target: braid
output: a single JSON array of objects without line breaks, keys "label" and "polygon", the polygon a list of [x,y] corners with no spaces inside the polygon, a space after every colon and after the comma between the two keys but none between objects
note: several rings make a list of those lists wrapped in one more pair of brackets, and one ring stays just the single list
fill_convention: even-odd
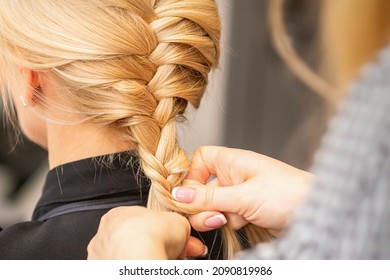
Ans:
[{"label": "braid", "polygon": [[171,211],[182,213],[188,213],[188,207],[173,201],[171,195],[172,188],[179,185],[182,181],[189,165],[187,157],[177,143],[176,134],[176,119],[185,111],[188,102],[198,107],[207,83],[207,75],[211,69],[217,62],[217,58],[207,60],[202,52],[209,56],[209,49],[213,49],[215,54],[217,51],[215,45],[202,29],[188,19],[172,14],[165,16],[168,12],[166,5],[158,6],[163,2],[169,2],[173,3],[177,1],[153,1],[155,12],[154,20],[149,23],[157,39],[156,48],[149,54],[148,58],[156,67],[155,74],[146,86],[148,93],[152,95],[156,103],[154,112],[148,117],[148,121],[130,127],[131,132],[137,144],[143,170],[152,182],[148,203],[148,207],[155,209]]},{"label": "braid", "polygon": [[[217,65],[219,54],[219,28],[204,23],[204,15],[189,12],[195,10],[200,1],[187,0],[187,1],[169,0],[165,1],[153,1],[155,14],[154,20],[148,23],[157,38],[157,45],[147,58],[155,66],[156,70],[153,77],[146,85],[147,91],[155,100],[155,110],[145,121],[130,127],[131,132],[137,144],[143,170],[151,182],[148,204],[149,208],[186,214],[200,213],[200,209],[194,209],[185,204],[175,202],[171,196],[171,189],[181,184],[189,165],[187,157],[177,143],[176,134],[176,118],[184,112],[188,102],[197,108],[207,85],[207,76],[211,69]],[[232,258],[236,252],[240,250],[242,242],[232,228],[225,226],[222,230],[225,246],[225,256]],[[250,244],[271,240],[269,234],[264,230],[250,226],[246,226],[245,231]]]}]

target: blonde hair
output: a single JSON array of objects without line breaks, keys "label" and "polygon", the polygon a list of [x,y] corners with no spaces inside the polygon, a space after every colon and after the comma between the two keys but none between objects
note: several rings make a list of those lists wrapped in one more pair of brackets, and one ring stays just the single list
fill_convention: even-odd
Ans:
[{"label": "blonde hair", "polygon": [[359,68],[370,60],[373,59],[378,50],[388,43],[390,38],[390,2],[387,0],[343,0],[341,1],[322,1],[321,26],[321,37],[322,52],[324,56],[322,63],[324,66],[324,75],[328,76],[334,85],[339,89],[344,90],[350,82],[358,76]]},{"label": "blonde hair", "polygon": [[332,104],[336,103],[339,96],[338,90],[332,85],[321,77],[312,69],[306,63],[297,53],[291,44],[286,28],[284,18],[285,0],[274,0],[269,2],[269,22],[271,38],[274,46],[279,55],[284,61],[291,71],[293,73],[298,77],[309,87],[316,93],[320,95],[324,99],[328,101]]},{"label": "blonde hair", "polygon": [[[69,100],[74,110],[83,120],[101,125],[109,125],[123,132],[123,139],[136,144],[136,149],[139,155],[142,169],[151,182],[148,204],[150,208],[187,214],[199,213],[200,209],[193,209],[172,199],[170,190],[180,184],[188,168],[188,159],[176,140],[176,121],[184,112],[189,102],[197,108],[207,85],[208,73],[218,65],[220,50],[220,24],[215,0],[91,0],[87,1],[71,0],[10,0],[0,2],[0,39],[2,55],[1,81],[3,86],[10,78],[12,65],[50,73],[57,82],[64,100]],[[240,249],[239,241],[231,229],[224,229],[229,258]],[[264,236],[264,231],[248,227],[249,237],[258,242],[258,235]],[[42,105],[49,106],[43,96],[39,101]],[[65,108],[69,114],[72,109]]]},{"label": "blonde hair", "polygon": [[271,36],[275,48],[290,70],[315,92],[332,105],[336,105],[343,96],[346,86],[356,77],[361,66],[373,58],[377,51],[389,41],[390,31],[390,2],[386,0],[345,0],[339,1],[333,0],[325,1],[321,0],[321,10],[319,22],[320,53],[322,57],[320,64],[321,74],[314,72],[299,56],[291,45],[284,21],[284,6],[287,0],[271,0],[269,4],[269,20]]},{"label": "blonde hair", "polygon": [[318,59],[316,69],[311,69],[307,64],[297,53],[291,43],[284,20],[284,10],[288,0],[269,0],[269,24],[272,41],[276,50],[287,66],[299,79],[321,97],[321,104],[316,106],[315,114],[305,119],[295,131],[288,145],[289,151],[296,151],[294,144],[301,142],[305,143],[305,151],[309,151],[309,164],[305,163],[305,167],[311,166],[312,160],[319,145],[329,119],[337,110],[339,103],[346,95],[347,89],[353,80],[357,78],[361,67],[370,60],[374,58],[377,52],[389,42],[390,32],[390,2],[386,0],[319,0],[320,9],[318,15],[318,31],[316,35],[319,45],[317,52]]}]

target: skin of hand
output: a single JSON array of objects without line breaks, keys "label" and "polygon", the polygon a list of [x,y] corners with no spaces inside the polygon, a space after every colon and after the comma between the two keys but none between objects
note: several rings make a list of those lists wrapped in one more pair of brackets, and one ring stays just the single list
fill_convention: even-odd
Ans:
[{"label": "skin of hand", "polygon": [[220,227],[228,221],[233,228],[238,229],[249,223],[268,229],[275,236],[280,236],[289,224],[293,215],[306,198],[314,179],[312,174],[301,170],[269,157],[250,151],[213,146],[206,146],[198,149],[194,154],[184,185],[173,190],[172,195],[177,201],[188,203],[192,206],[206,211],[189,217],[191,224],[197,231],[206,231]]},{"label": "skin of hand", "polygon": [[88,260],[100,260],[104,259],[117,260],[132,260],[183,259],[187,257],[193,257],[205,254],[207,249],[200,240],[190,236],[190,225],[187,219],[178,214],[165,212],[156,211],[137,206],[130,207],[119,207],[111,210],[102,217],[97,233],[90,242],[88,246]]}]

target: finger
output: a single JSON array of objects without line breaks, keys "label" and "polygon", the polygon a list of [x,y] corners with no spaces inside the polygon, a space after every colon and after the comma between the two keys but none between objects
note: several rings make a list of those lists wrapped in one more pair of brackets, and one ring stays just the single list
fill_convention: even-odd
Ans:
[{"label": "finger", "polygon": [[218,178],[215,178],[211,180],[206,183],[207,186],[213,186],[215,187],[220,186]]},{"label": "finger", "polygon": [[245,218],[239,215],[228,213],[224,213],[224,214],[226,217],[231,228],[235,229],[233,230],[238,230],[245,226],[249,223]]},{"label": "finger", "polygon": [[194,154],[191,162],[190,169],[186,177],[187,180],[194,181],[202,184],[206,184],[212,174],[217,175],[220,186],[233,185],[239,184],[254,176],[258,171],[259,165],[263,156],[250,151],[229,148],[216,146],[205,146],[197,149]]},{"label": "finger", "polygon": [[[205,183],[206,186],[221,186],[217,177],[215,178],[214,178],[210,180]],[[184,179],[182,183],[182,185],[198,185],[201,184],[197,181],[196,180]]]},{"label": "finger", "polygon": [[198,185],[190,184],[192,185],[186,185],[179,187],[174,188],[172,191],[172,195],[174,199],[180,202],[186,203],[193,207],[200,209],[207,210],[215,210],[221,212],[226,212],[237,213],[245,207],[246,199],[245,200],[246,193],[245,187],[238,186],[222,187]]},{"label": "finger", "polygon": [[217,160],[220,155],[227,148],[215,146],[205,146],[197,149],[194,154],[192,158],[190,168],[187,174],[186,179],[196,181],[203,184],[206,184],[209,178],[212,174],[216,174],[216,166]]},{"label": "finger", "polygon": [[243,217],[229,213],[222,213],[215,211],[205,211],[198,214],[190,215],[189,218],[192,227],[196,230],[200,232],[204,232],[216,229],[221,227],[227,223],[235,230],[241,229],[243,227],[248,224],[248,221],[243,218]]},{"label": "finger", "polygon": [[200,232],[204,232],[216,229],[221,227],[225,224],[227,223],[227,219],[225,217],[221,212],[213,211],[206,211],[198,214],[192,215],[189,216],[189,220],[192,227],[196,230]]},{"label": "finger", "polygon": [[188,240],[186,251],[186,256],[189,257],[199,257],[204,256],[206,255],[208,250],[206,246],[202,243],[202,241],[197,238],[190,236]]}]

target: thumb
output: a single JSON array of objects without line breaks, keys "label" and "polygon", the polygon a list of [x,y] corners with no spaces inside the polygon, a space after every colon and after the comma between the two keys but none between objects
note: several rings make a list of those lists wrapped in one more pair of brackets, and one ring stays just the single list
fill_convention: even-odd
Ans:
[{"label": "thumb", "polygon": [[192,207],[203,210],[209,210],[222,212],[239,213],[242,199],[241,198],[241,194],[239,186],[222,187],[214,186],[209,186],[198,184],[193,184],[189,185],[184,185],[180,187],[177,187],[172,190],[172,195],[175,200],[180,202],[185,203]]},{"label": "thumb", "polygon": [[221,227],[228,222],[233,228],[238,229],[242,227],[248,223],[245,219],[238,214],[243,213],[248,205],[242,197],[244,197],[244,189],[239,186],[221,187],[209,185],[194,184],[191,184],[180,187],[174,188],[171,195],[178,201],[186,203],[196,209],[203,210],[200,213],[189,216],[189,220],[193,228],[201,232],[207,231]]},{"label": "thumb", "polygon": [[228,222],[231,228],[237,230],[249,223],[241,216],[228,213],[222,213],[214,211],[205,211],[200,213],[188,216],[191,225],[194,229],[200,232],[210,231],[223,226]]}]

